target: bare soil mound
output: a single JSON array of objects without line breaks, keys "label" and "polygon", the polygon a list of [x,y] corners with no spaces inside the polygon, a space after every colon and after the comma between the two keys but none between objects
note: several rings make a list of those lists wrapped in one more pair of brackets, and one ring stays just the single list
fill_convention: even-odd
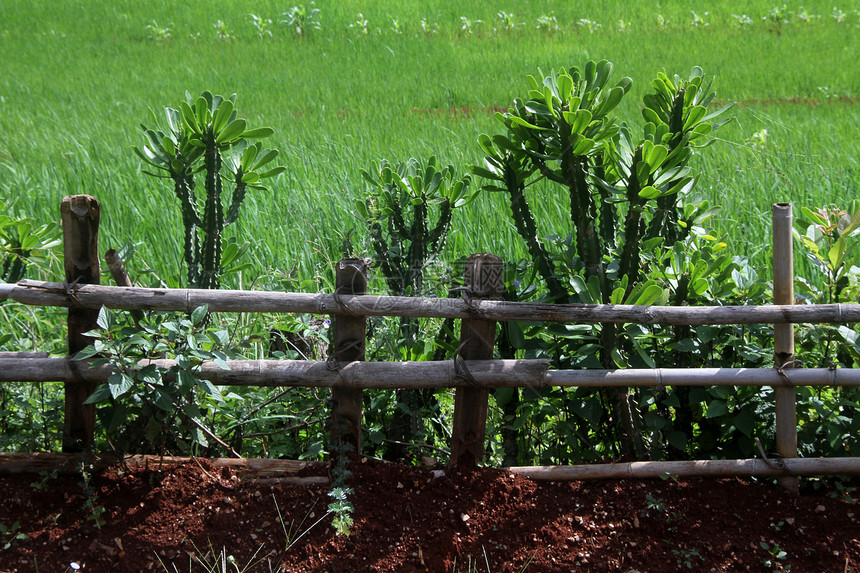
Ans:
[{"label": "bare soil mound", "polygon": [[482,469],[472,472],[453,472],[356,459],[350,465],[354,524],[349,536],[337,536],[331,526],[326,486],[304,486],[240,481],[227,469],[216,470],[204,459],[167,471],[150,468],[129,471],[117,465],[91,478],[26,475],[0,477],[0,571],[208,571],[197,560],[214,565],[217,559],[232,556],[239,571],[400,571],[538,571],[778,571],[807,572],[860,571],[860,508],[849,493],[812,491],[797,498],[768,483],[705,479],[539,483],[500,470]]}]

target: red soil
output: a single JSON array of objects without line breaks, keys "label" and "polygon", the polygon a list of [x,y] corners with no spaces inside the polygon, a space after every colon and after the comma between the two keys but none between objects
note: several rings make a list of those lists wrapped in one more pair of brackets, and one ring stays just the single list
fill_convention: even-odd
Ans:
[{"label": "red soil", "polygon": [[331,526],[326,487],[244,482],[202,460],[171,471],[110,469],[90,479],[89,486],[104,523],[96,526],[81,477],[8,476],[0,478],[0,523],[15,533],[0,535],[0,571],[18,572],[107,571],[203,571],[203,566],[189,564],[199,557],[213,564],[223,550],[243,571],[434,571],[625,571],[789,571],[796,572],[859,571],[860,559],[860,507],[848,493],[809,492],[797,498],[768,483],[726,479],[537,483],[501,470],[483,469],[473,472],[443,472],[366,460],[356,460],[350,465],[354,524],[349,536],[337,536]]}]

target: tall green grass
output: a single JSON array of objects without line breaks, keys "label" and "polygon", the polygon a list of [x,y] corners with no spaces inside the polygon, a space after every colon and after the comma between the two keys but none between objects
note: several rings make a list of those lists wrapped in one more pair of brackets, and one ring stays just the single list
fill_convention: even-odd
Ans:
[{"label": "tall green grass", "polygon": [[[103,202],[103,248],[137,243],[136,270],[150,267],[171,286],[181,284],[181,221],[170,188],[144,174],[130,147],[141,142],[136,124],[149,121],[149,113],[206,89],[226,94],[237,92],[240,112],[254,125],[272,125],[277,135],[267,143],[280,149],[287,169],[267,193],[250,192],[231,235],[252,242],[251,269],[227,283],[277,287],[279,275],[324,280],[346,234],[359,254],[365,252],[365,235],[351,205],[364,194],[359,170],[381,156],[396,160],[433,154],[463,170],[481,160],[475,141],[479,133],[500,131],[488,109],[527,95],[526,74],[606,58],[616,63],[616,76],[630,75],[636,83],[619,111],[628,122],[637,123],[641,98],[656,71],[686,75],[695,64],[716,76],[720,100],[746,102],[734,111],[738,121],[717,133],[719,140],[698,162],[705,174],[697,192],[726,208],[715,223],[733,250],[767,266],[770,202],[786,200],[805,205],[846,204],[859,188],[856,142],[860,136],[860,117],[851,99],[860,95],[857,1],[842,3],[843,21],[838,22],[832,4],[816,3],[807,12],[821,16],[802,22],[800,5],[788,6],[795,13],[779,32],[763,19],[777,4],[758,0],[743,6],[752,23],[738,26],[736,2],[709,2],[707,14],[697,2],[573,3],[510,1],[468,5],[452,2],[319,2],[322,29],[301,40],[277,25],[271,38],[259,39],[248,14],[278,20],[291,2],[188,2],[180,9],[165,0],[116,3],[63,1],[38,3],[5,0],[0,27],[4,56],[0,65],[0,198],[15,201],[14,209],[39,221],[57,220],[60,198],[73,193],[91,193]],[[485,195],[459,214],[448,250],[451,258],[483,250],[513,260],[526,254],[507,217],[504,197]],[[569,225],[556,197],[541,196],[541,228],[546,234],[567,233]],[[538,30],[537,17],[553,14],[560,30]],[[498,11],[514,13],[515,30],[502,30]],[[234,37],[219,40],[212,25],[220,18]],[[367,36],[351,28],[360,13],[369,21]],[[157,40],[147,25],[169,29],[169,37]],[[592,34],[581,18],[601,24]],[[463,29],[462,16],[473,22],[471,33]],[[422,32],[421,19],[438,32]],[[705,21],[694,27],[694,12]],[[396,18],[403,34],[391,30]]]}]

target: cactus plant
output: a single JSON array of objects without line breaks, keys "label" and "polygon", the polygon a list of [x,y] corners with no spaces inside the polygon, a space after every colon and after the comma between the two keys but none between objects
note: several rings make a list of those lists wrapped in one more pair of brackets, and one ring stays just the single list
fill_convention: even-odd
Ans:
[{"label": "cactus plant", "polygon": [[[196,98],[186,93],[187,101],[180,104],[179,109],[165,108],[166,131],[162,131],[155,116],[156,128],[151,129],[141,124],[146,143],[142,148],[134,148],[135,153],[148,165],[163,173],[144,172],[155,177],[168,178],[173,181],[175,194],[180,204],[184,228],[184,259],[188,269],[188,284],[193,288],[219,288],[221,272],[223,230],[237,219],[248,187],[264,191],[260,181],[284,172],[285,167],[279,166],[266,170],[261,169],[277,157],[279,151],[263,148],[261,143],[249,141],[270,136],[274,131],[270,128],[247,129],[246,120],[236,117],[236,94],[226,98],[206,92]],[[195,174],[204,172],[204,192],[202,212],[196,190]],[[222,192],[225,178],[233,184],[231,200],[225,214]]]}]

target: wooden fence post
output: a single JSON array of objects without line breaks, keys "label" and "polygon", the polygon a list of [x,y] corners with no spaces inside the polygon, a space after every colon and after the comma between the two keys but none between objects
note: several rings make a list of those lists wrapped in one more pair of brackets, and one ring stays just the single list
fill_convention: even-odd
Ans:
[{"label": "wooden fence post", "polygon": [[[88,195],[75,195],[63,198],[61,205],[61,217],[63,230],[65,283],[69,290],[80,284],[100,284],[100,270],[98,250],[98,236],[100,217],[100,205],[96,199]],[[78,380],[64,385],[64,411],[63,452],[79,452],[90,448],[93,442],[95,419],[95,406],[82,404],[95,388],[95,384]],[[82,334],[97,327],[98,310],[70,306],[67,319],[69,356],[73,356],[91,343],[92,339]],[[71,362],[73,373],[76,363]]]},{"label": "wooden fence post", "polygon": [[[455,407],[453,422],[450,465],[469,469],[475,467],[481,460],[483,455],[488,402],[488,390],[475,387],[458,387],[455,394]],[[494,299],[501,299],[503,264],[502,259],[492,254],[474,254],[467,259],[464,277],[464,286],[467,300]],[[459,356],[455,356],[458,365],[458,374],[469,380],[468,366],[467,362],[460,362],[460,358],[466,361],[470,360],[491,359],[493,355],[497,322],[474,316],[462,320]]]},{"label": "wooden fence post", "polygon": [[[773,231],[773,289],[774,305],[794,305],[794,291],[792,217],[792,207],[790,203],[778,203],[772,205]],[[796,391],[794,387],[787,383],[775,387],[775,413],[777,452],[784,458],[797,458],[797,432]],[[779,369],[793,368],[795,359],[793,324],[774,324],[774,353],[775,367]],[[795,493],[799,493],[799,483],[797,477],[785,476],[777,479],[781,486]]]},{"label": "wooden fence post", "polygon": [[[332,439],[334,443],[342,440],[351,444],[355,449],[356,454],[360,453],[361,442],[362,396],[362,389],[333,388],[331,396],[332,402]],[[366,325],[366,316],[351,316],[347,314],[337,314],[332,316],[333,330],[333,359],[337,362],[365,361]],[[365,295],[367,283],[367,260],[348,258],[339,260],[336,269],[335,296]]]}]

